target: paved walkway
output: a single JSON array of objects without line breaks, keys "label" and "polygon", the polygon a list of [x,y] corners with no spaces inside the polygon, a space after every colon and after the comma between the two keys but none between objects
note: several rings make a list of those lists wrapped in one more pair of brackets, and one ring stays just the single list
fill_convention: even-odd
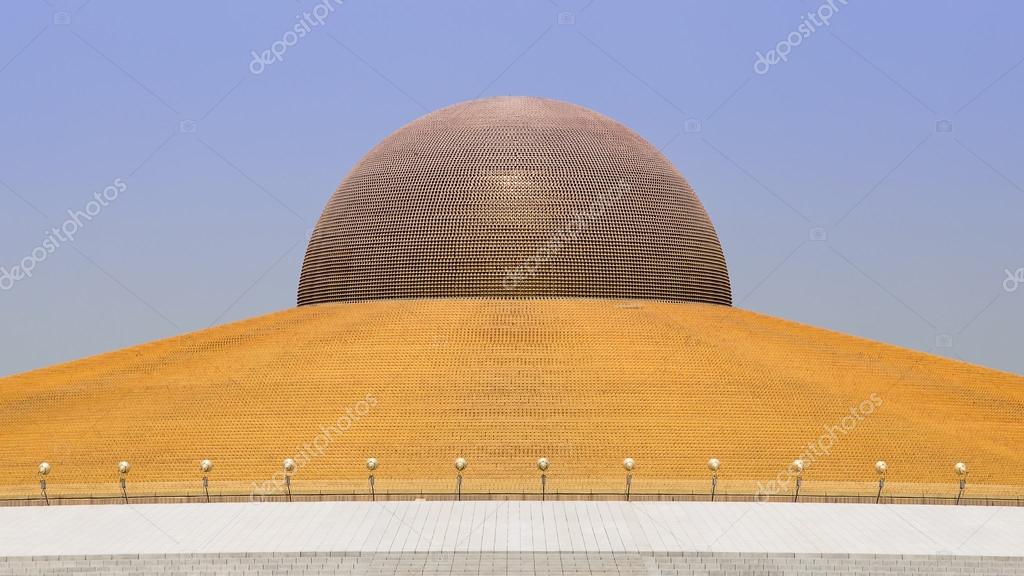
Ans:
[{"label": "paved walkway", "polygon": [[722,576],[734,574],[746,576],[835,576],[839,574],[935,576],[939,575],[1018,576],[1024,572],[1024,557],[1009,557],[786,554],[774,555],[749,553],[567,553],[516,552],[344,553],[309,553],[181,554],[174,555],[39,557],[0,558],[0,576],[35,576],[39,574],[137,575],[141,574],[196,575],[319,576],[343,574],[361,576],[683,576],[706,575]]},{"label": "paved walkway", "polygon": [[1024,557],[1024,508],[996,507],[831,504],[679,503],[482,501],[476,502],[362,502],[124,505],[0,508],[0,557],[27,556],[203,554],[245,553],[258,554],[310,552],[409,554],[431,552],[495,553],[615,553],[638,554],[699,552],[777,554],[824,554]]}]

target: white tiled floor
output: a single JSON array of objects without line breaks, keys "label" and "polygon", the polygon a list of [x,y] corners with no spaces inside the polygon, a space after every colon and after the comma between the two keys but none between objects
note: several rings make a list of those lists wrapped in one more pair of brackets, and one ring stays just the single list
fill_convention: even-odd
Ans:
[{"label": "white tiled floor", "polygon": [[712,551],[727,552],[901,554],[941,554],[995,556],[1024,556],[1024,508],[835,504],[552,502],[463,502],[183,504],[28,507],[0,508],[0,556],[110,554],[154,554],[232,552],[366,551],[391,552],[462,551],[594,552],[603,551],[652,552]]}]

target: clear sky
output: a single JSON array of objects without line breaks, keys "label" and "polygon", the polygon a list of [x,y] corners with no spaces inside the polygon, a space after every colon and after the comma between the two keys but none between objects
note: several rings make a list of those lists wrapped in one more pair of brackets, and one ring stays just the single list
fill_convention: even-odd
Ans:
[{"label": "clear sky", "polygon": [[[548,0],[525,2],[380,2],[376,1],[172,2],[25,0],[0,4],[0,374],[15,373],[293,306],[306,237],[332,191],[357,160],[382,137],[426,112],[459,101],[487,95],[536,95],[568,100],[607,114],[640,132],[674,162],[702,198],[723,242],[738,307],[1024,374],[1024,247],[1024,64],[1023,5],[1016,2],[647,2]],[[52,238],[54,227],[73,233],[73,241]]]}]

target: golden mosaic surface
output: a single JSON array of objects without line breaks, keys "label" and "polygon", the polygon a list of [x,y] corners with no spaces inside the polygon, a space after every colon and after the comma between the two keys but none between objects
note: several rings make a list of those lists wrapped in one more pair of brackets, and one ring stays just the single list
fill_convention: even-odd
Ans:
[{"label": "golden mosaic surface", "polygon": [[537,457],[550,458],[549,490],[614,491],[623,488],[625,456],[636,459],[635,492],[707,490],[709,456],[722,460],[719,491],[747,491],[767,486],[815,441],[818,447],[804,474],[804,493],[874,492],[876,459],[889,462],[888,490],[913,494],[955,492],[954,462],[967,461],[970,495],[1020,495],[1024,490],[1024,378],[724,306],[604,300],[479,300],[381,301],[301,307],[0,380],[0,496],[37,494],[37,463],[51,462],[50,494],[116,494],[117,461],[130,460],[129,490],[156,492],[196,491],[201,458],[213,459],[212,490],[244,492],[266,488],[286,456],[299,461],[295,490],[366,490],[365,458],[379,458],[378,491],[450,490],[454,482],[453,459],[468,458],[464,491],[537,491]]}]

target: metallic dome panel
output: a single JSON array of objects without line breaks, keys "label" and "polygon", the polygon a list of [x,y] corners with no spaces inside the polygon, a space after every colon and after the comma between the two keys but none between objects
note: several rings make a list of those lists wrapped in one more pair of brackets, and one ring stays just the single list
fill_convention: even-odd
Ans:
[{"label": "metallic dome panel", "polygon": [[570,103],[527,97],[500,97],[457,104],[424,116],[387,137],[361,160],[330,199],[308,245],[299,287],[298,305],[385,299],[469,297],[502,298],[596,297],[684,301],[731,305],[729,276],[720,243],[708,215],[687,182],[663,155],[633,131],[604,116]]}]

